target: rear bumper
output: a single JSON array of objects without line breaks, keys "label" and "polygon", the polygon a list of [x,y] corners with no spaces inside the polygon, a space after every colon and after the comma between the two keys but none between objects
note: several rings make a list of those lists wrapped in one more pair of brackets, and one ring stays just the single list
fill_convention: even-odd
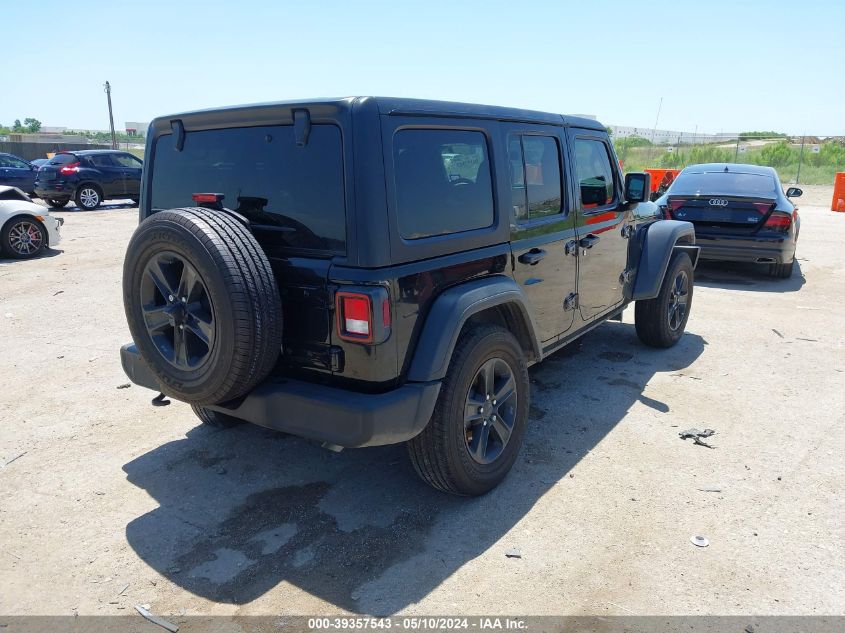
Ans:
[{"label": "rear bumper", "polygon": [[[392,444],[407,441],[421,432],[431,418],[440,388],[440,382],[408,383],[394,390],[379,394],[364,394],[298,380],[280,379],[262,383],[243,399],[226,406],[211,406],[210,408],[264,427],[344,447],[359,447]],[[160,386],[133,344],[126,344],[119,350],[124,371],[134,384],[158,391]]]},{"label": "rear bumper", "polygon": [[764,238],[756,240],[747,237],[735,238],[704,236],[696,235],[696,245],[700,247],[700,259],[754,263],[776,263],[781,264],[791,262],[794,257],[796,245],[791,239],[772,239]]},{"label": "rear bumper", "polygon": [[37,182],[35,186],[35,192],[38,197],[44,199],[68,199],[74,196],[74,185],[66,182],[48,182]]}]

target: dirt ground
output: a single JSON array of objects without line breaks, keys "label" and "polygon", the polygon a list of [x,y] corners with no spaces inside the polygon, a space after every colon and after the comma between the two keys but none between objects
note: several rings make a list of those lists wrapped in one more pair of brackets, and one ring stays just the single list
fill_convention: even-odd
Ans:
[{"label": "dirt ground", "polygon": [[[608,323],[531,371],[533,401],[527,442],[514,470],[502,486],[482,499],[457,499],[434,492],[415,478],[402,446],[333,452],[249,425],[223,431],[202,428],[186,404],[152,408],[153,393],[136,386],[125,388],[117,348],[129,340],[121,299],[121,264],[137,211],[117,204],[95,212],[66,210],[61,247],[33,262],[0,261],[0,614],[130,614],[139,602],[177,622],[183,614],[332,614],[342,612],[385,614],[845,614],[845,433],[845,328],[843,323],[845,215],[829,212],[830,187],[807,187],[801,206],[800,270],[789,280],[772,280],[745,266],[701,265],[687,334],[674,349],[648,350],[637,341],[629,308],[622,323]],[[678,432],[691,427],[715,429],[712,450],[680,439]],[[710,539],[705,549],[690,543],[695,534]],[[505,557],[509,548],[519,548],[522,558]]]}]

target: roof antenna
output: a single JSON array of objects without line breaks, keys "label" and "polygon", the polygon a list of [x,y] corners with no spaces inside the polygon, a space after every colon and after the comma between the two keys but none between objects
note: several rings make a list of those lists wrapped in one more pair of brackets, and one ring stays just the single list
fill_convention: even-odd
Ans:
[{"label": "roof antenna", "polygon": [[724,171],[725,172],[729,172],[729,169],[727,165],[726,164]]}]

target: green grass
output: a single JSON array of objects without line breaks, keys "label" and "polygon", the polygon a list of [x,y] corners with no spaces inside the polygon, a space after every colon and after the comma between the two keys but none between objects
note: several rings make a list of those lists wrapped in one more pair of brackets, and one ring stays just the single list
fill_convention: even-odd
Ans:
[{"label": "green grass", "polygon": [[[626,172],[641,171],[647,168],[682,168],[688,165],[707,162],[734,162],[773,166],[777,171],[783,183],[795,184],[798,173],[800,146],[790,145],[783,143],[774,143],[768,145],[747,147],[746,151],[737,154],[735,146],[729,148],[726,144],[712,145],[683,146],[670,153],[665,146],[617,147],[617,153]],[[840,146],[824,148],[825,152],[813,153],[809,146],[805,146],[800,172],[800,184],[832,185],[836,172],[845,172],[845,149]]]}]

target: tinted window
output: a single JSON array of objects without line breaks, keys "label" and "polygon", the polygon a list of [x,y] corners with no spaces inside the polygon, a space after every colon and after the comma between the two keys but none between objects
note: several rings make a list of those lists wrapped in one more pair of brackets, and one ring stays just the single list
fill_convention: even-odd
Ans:
[{"label": "tinted window", "polygon": [[49,165],[63,165],[78,162],[79,159],[73,154],[61,153],[63,154],[57,154],[50,160]]},{"label": "tinted window", "polygon": [[479,132],[451,130],[401,130],[394,136],[394,150],[396,197],[399,233],[405,239],[417,239],[430,236],[454,233],[491,226],[494,218],[493,196],[489,163],[485,136]]},{"label": "tinted window", "polygon": [[614,200],[614,186],[613,173],[607,147],[603,142],[597,140],[583,139],[575,139],[574,146],[577,178],[579,182],[582,206],[587,208],[609,204]]},{"label": "tinted window", "polygon": [[30,165],[24,161],[16,157],[12,156],[8,156],[4,157],[0,157],[0,165],[5,159],[5,167],[11,168],[22,169],[29,169]]},{"label": "tinted window", "polygon": [[94,165],[100,167],[111,167],[115,166],[110,155],[106,154],[94,154],[89,156],[88,155],[88,160]]},{"label": "tinted window", "polygon": [[133,156],[125,154],[115,154],[111,156],[114,162],[123,167],[135,168],[138,169],[142,168],[142,164],[141,161]]},{"label": "tinted window", "polygon": [[510,136],[508,148],[513,207],[518,220],[530,220],[558,214],[562,212],[561,175],[558,144],[555,138],[543,136]]},{"label": "tinted window", "polygon": [[249,217],[262,239],[262,243],[300,249],[344,252],[346,232],[341,133],[334,125],[313,125],[306,147],[296,147],[293,126],[273,126],[187,132],[182,152],[175,152],[172,135],[161,136],[155,144],[150,203],[154,210],[192,205],[192,193],[224,193],[223,205]]},{"label": "tinted window", "polygon": [[757,196],[769,198],[775,198],[777,194],[777,184],[773,176],[753,174],[720,171],[720,172],[699,173],[683,171],[675,180],[668,192],[671,195],[720,195]]}]

